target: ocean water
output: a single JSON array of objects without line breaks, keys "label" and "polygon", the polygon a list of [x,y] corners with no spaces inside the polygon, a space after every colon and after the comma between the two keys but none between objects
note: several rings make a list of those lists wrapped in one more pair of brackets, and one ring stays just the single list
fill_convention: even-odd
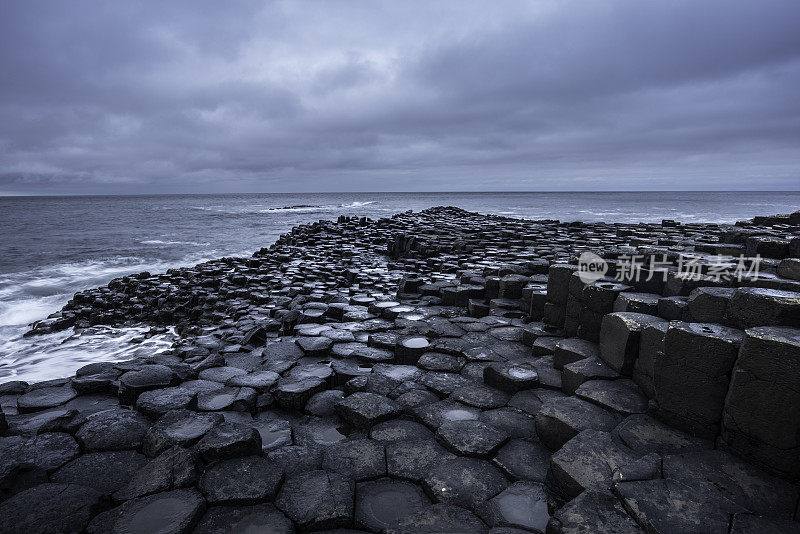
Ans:
[{"label": "ocean water", "polygon": [[58,310],[77,291],[105,284],[113,278],[145,270],[155,272],[223,256],[246,255],[268,245],[295,225],[346,214],[376,218],[411,209],[418,210],[438,205],[454,205],[470,210],[522,218],[620,222],[657,221],[667,218],[688,222],[733,222],[756,215],[789,212],[800,209],[800,192],[641,192],[633,193],[360,193],[43,197],[0,197],[0,382],[17,379],[35,381],[69,375],[88,362],[130,358],[139,351],[151,352],[166,349],[173,339],[170,333],[147,337],[142,335],[148,328],[119,329],[100,327],[76,336],[72,331],[23,339],[28,324]]}]

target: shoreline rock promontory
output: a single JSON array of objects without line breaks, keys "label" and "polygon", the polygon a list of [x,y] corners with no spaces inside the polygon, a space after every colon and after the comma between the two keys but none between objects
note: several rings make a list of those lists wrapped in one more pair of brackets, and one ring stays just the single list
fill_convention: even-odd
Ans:
[{"label": "shoreline rock promontory", "polygon": [[563,533],[596,532],[800,532],[800,213],[759,217],[732,225],[675,222],[622,224],[522,220],[439,207],[377,220],[347,217],[298,226],[249,258],[222,258],[160,274],[138,273],[77,294],[61,311],[33,325],[30,335],[103,324],[174,327],[178,338],[171,350],[122,362],[93,363],[77,370],[75,376],[34,384],[12,381],[0,385],[0,532],[275,532],[318,531],[412,533],[422,532]]}]

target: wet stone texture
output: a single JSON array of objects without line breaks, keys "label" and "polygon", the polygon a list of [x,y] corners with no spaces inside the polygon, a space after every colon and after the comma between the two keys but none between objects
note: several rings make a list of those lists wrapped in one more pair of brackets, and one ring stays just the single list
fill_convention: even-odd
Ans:
[{"label": "wet stone texture", "polygon": [[[136,273],[76,295],[59,313],[32,325],[31,335],[100,324],[139,324],[175,328],[178,340],[170,350],[126,361],[90,364],[71,377],[39,384],[0,383],[0,532],[294,532],[317,531],[409,533],[442,532],[477,533],[798,532],[800,470],[800,275],[800,215],[760,217],[734,225],[573,223],[512,219],[441,207],[377,220],[346,217],[299,226],[248,258],[224,258],[159,274]],[[669,263],[665,279],[615,280],[625,256]],[[749,268],[760,254],[760,274],[734,282],[709,276],[715,260],[740,261]],[[579,276],[577,258],[588,249],[609,263],[605,278],[588,282]],[[697,278],[678,274],[678,254],[688,255],[699,267]]]}]

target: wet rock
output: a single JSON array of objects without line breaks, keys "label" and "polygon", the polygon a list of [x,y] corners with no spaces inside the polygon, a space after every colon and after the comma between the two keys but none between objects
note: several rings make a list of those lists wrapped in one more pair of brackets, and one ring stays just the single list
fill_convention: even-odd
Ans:
[{"label": "wet rock", "polygon": [[450,450],[458,455],[482,458],[489,458],[509,439],[508,434],[482,422],[473,420],[451,421],[443,423],[436,432],[436,438]]},{"label": "wet rock", "polygon": [[107,505],[101,493],[91,488],[75,484],[53,483],[44,483],[19,493],[0,504],[0,531],[11,534],[16,533],[23,534],[34,533],[79,532],[83,531],[93,516],[103,510]]},{"label": "wet rock", "polygon": [[333,340],[325,337],[310,337],[302,336],[297,339],[296,342],[306,356],[320,357],[328,355],[333,344]]},{"label": "wet rock", "polygon": [[486,409],[497,408],[507,405],[510,396],[506,393],[497,389],[479,384],[471,383],[458,388],[452,392],[450,398],[461,403],[481,409]]},{"label": "wet rock", "polygon": [[618,534],[643,534],[644,530],[627,514],[618,498],[609,491],[600,489],[590,488],[558,510],[549,521],[546,530],[547,534],[589,534],[598,532],[606,532]]},{"label": "wet rock", "polygon": [[70,386],[60,386],[56,387],[46,387],[32,390],[18,397],[17,402],[17,408],[20,414],[35,412],[63,405],[77,396],[77,392]]},{"label": "wet rock", "polygon": [[367,392],[358,392],[350,395],[337,403],[334,408],[335,412],[345,421],[353,426],[366,429],[378,423],[400,415],[401,409],[397,403],[383,396]]},{"label": "wet rock", "polygon": [[146,457],[133,451],[113,451],[84,454],[69,462],[51,475],[51,481],[68,484],[76,484],[92,488],[105,495],[110,495],[127,484],[147,462]]},{"label": "wet rock", "polygon": [[280,468],[265,458],[258,456],[249,456],[224,460],[212,464],[207,467],[199,483],[199,487],[208,502],[214,504],[243,504],[254,503],[274,498],[283,476]]},{"label": "wet rock", "polygon": [[492,426],[514,438],[536,438],[535,417],[515,408],[505,407],[492,410],[487,410],[480,413],[479,420]]},{"label": "wet rock", "polygon": [[587,488],[598,486],[608,490],[612,485],[614,470],[632,462],[636,459],[632,452],[616,444],[613,440],[610,433],[597,430],[585,430],[565,443],[552,457],[546,479],[548,485],[553,491],[569,500],[576,497]]},{"label": "wet rock", "polygon": [[275,502],[276,507],[282,511],[303,530],[329,529],[351,525],[353,518],[353,506],[354,488],[351,482],[340,474],[317,470],[288,478],[281,488]]},{"label": "wet rock", "polygon": [[402,478],[416,482],[420,481],[434,468],[447,460],[455,457],[432,439],[418,439],[409,442],[397,441],[386,443],[386,462],[388,474],[393,477]]},{"label": "wet rock", "polygon": [[483,377],[485,384],[494,388],[510,393],[515,393],[525,389],[529,389],[537,387],[539,383],[539,375],[536,369],[533,365],[525,363],[495,363],[485,368]]},{"label": "wet rock", "polygon": [[154,389],[163,388],[173,385],[177,378],[175,372],[167,366],[161,365],[143,365],[140,369],[128,371],[121,375],[119,379],[119,394],[120,402],[124,404],[133,404],[142,392]]},{"label": "wet rock", "polygon": [[492,463],[501,469],[506,476],[513,480],[523,480],[544,482],[550,461],[551,453],[547,448],[537,442],[521,439],[512,439],[502,446],[492,461]]},{"label": "wet rock", "polygon": [[800,393],[796,387],[800,377],[800,329],[780,327],[759,327],[746,330],[738,358],[735,365],[722,416],[722,439],[726,447],[737,454],[766,467],[795,478],[800,477],[800,435],[796,432],[786,432],[788,428],[800,428]]},{"label": "wet rock", "polygon": [[508,482],[499,470],[486,461],[467,458],[457,458],[439,464],[423,477],[423,482],[427,492],[434,497],[435,502],[443,502],[474,509],[486,500],[497,494],[508,486]]},{"label": "wet rock", "polygon": [[729,313],[734,324],[740,328],[746,328],[758,326],[783,326],[800,327],[800,297],[797,292],[773,289],[753,288],[737,288],[730,301]]},{"label": "wet rock", "polygon": [[197,397],[197,408],[201,411],[216,411],[225,410],[247,412],[254,412],[258,397],[257,393],[254,389],[245,387],[238,388],[234,387],[225,387],[217,390],[199,393]]},{"label": "wet rock", "polygon": [[333,444],[325,448],[323,452],[322,468],[328,471],[340,473],[350,479],[354,479],[358,481],[376,478],[386,474],[386,459],[384,446],[372,440],[366,439],[356,439]]},{"label": "wet rock", "polygon": [[664,321],[660,318],[655,316],[632,312],[618,312],[609,314],[603,317],[600,333],[600,348],[602,359],[614,370],[624,375],[630,376],[633,370],[635,362],[638,357],[641,331],[648,325]]},{"label": "wet rock", "polygon": [[202,438],[212,428],[223,421],[222,415],[211,413],[198,413],[186,410],[177,410],[164,415],[146,432],[142,444],[142,452],[149,457],[154,457],[174,445],[179,445],[185,447],[191,446]]},{"label": "wet rock", "polygon": [[271,450],[267,454],[267,458],[282,469],[286,476],[289,477],[302,473],[321,469],[322,461],[322,452],[319,447],[315,447],[296,445],[288,445]]},{"label": "wet rock", "polygon": [[760,534],[800,534],[800,523],[795,521],[743,513],[738,513],[734,515],[729,534],[746,534],[756,532]]},{"label": "wet rock", "polygon": [[305,411],[314,415],[321,416],[329,416],[334,414],[334,410],[335,404],[343,399],[344,393],[338,390],[327,390],[315,394],[307,403],[305,407]]},{"label": "wet rock", "polygon": [[206,462],[210,462],[244,456],[259,454],[262,446],[262,441],[259,433],[254,427],[243,424],[228,422],[224,422],[215,426],[204,435],[196,445],[197,450]]},{"label": "wet rock", "polygon": [[138,465],[131,474],[127,483],[116,491],[113,496],[115,501],[123,501],[193,485],[199,477],[201,470],[198,454],[194,451],[176,445],[168,449],[157,457],[142,465]]},{"label": "wet rock", "polygon": [[184,533],[190,531],[205,509],[205,503],[201,495],[195,489],[185,489],[165,492],[130,500],[117,507],[107,511],[95,517],[86,529],[89,534],[98,534],[106,532],[143,532]]},{"label": "wet rock", "polygon": [[538,532],[544,532],[550,518],[548,510],[548,498],[546,490],[542,484],[530,482],[516,482],[479,507],[479,514],[490,527],[517,527]]},{"label": "wet rock", "polygon": [[478,419],[481,410],[450,400],[445,400],[425,405],[422,405],[414,409],[415,416],[424,424],[430,428],[437,429],[444,423],[450,421],[461,421]]},{"label": "wet rock", "polygon": [[600,358],[600,351],[598,345],[589,341],[577,338],[570,338],[557,341],[553,353],[553,366],[557,369],[562,370],[565,365],[590,357]]},{"label": "wet rock", "polygon": [[245,374],[239,374],[232,376],[225,381],[225,385],[233,387],[246,387],[254,389],[260,392],[266,391],[276,383],[279,378],[278,374],[272,371],[261,370],[263,371],[255,371]]},{"label": "wet rock", "polygon": [[357,484],[355,492],[355,512],[354,517],[356,526],[372,532],[381,532],[408,516],[417,512],[431,504],[420,488],[411,483],[386,479]]},{"label": "wet rock", "polygon": [[645,414],[633,414],[627,418],[614,429],[613,434],[619,438],[623,444],[639,454],[658,453],[662,454],[686,450],[696,450],[709,449],[713,447],[713,441],[692,436],[680,430],[671,427]]},{"label": "wet rock", "polygon": [[663,470],[665,478],[674,479],[702,493],[716,493],[754,513],[789,519],[793,517],[798,499],[798,489],[790,483],[770,475],[724,451],[714,450],[707,450],[668,455],[663,458]]},{"label": "wet rock", "polygon": [[620,420],[618,416],[593,404],[575,397],[552,398],[544,404],[535,418],[537,435],[543,444],[552,450],[556,451],[574,437],[584,430],[597,430],[609,432],[617,425]]},{"label": "wet rock", "polygon": [[301,379],[287,378],[281,378],[272,392],[278,405],[283,408],[288,409],[301,410],[313,395],[325,389],[325,380],[315,377]]},{"label": "wet rock", "polygon": [[272,534],[294,534],[294,528],[290,520],[286,517],[272,505],[264,503],[255,505],[243,506],[214,506],[209,508],[200,520],[193,532],[195,534],[233,534],[241,532],[260,532]]},{"label": "wet rock", "polygon": [[428,439],[433,438],[433,434],[428,428],[421,424],[414,421],[402,419],[393,419],[373,426],[370,431],[370,438],[380,442],[407,442],[420,439]]},{"label": "wet rock", "polygon": [[198,379],[222,383],[224,384],[231,379],[238,376],[246,375],[247,371],[242,368],[223,366],[205,369],[198,374]]},{"label": "wet rock", "polygon": [[635,383],[639,385],[645,395],[650,399],[655,398],[655,391],[653,382],[654,370],[656,360],[662,357],[664,348],[664,340],[669,324],[668,322],[650,324],[641,331],[640,340],[639,356],[635,362],[632,377]]},{"label": "wet rock", "polygon": [[454,372],[459,372],[463,367],[466,359],[455,356],[436,352],[424,352],[417,362],[417,364],[420,368],[431,371]]},{"label": "wet rock", "polygon": [[136,407],[138,411],[151,418],[157,418],[169,411],[179,409],[190,408],[195,401],[196,393],[187,390],[179,387],[170,387],[166,388],[146,391],[139,395],[136,401]]},{"label": "wet rock", "polygon": [[595,379],[605,379],[610,380],[618,378],[620,375],[609,366],[601,359],[593,358],[588,358],[566,365],[563,370],[562,377],[562,388],[563,392],[569,395],[574,395],[579,386],[587,381]]},{"label": "wet rock", "polygon": [[95,413],[90,415],[76,433],[76,437],[82,444],[86,451],[99,451],[137,449],[142,445],[143,438],[151,425],[147,418],[134,411],[120,408]]},{"label": "wet rock", "polygon": [[727,534],[732,514],[745,511],[736,504],[713,493],[698,493],[695,489],[671,479],[658,479],[654,480],[623,482],[615,484],[613,491],[621,499],[626,510],[630,511],[635,520],[649,532],[664,534],[679,532],[702,532]]},{"label": "wet rock", "polygon": [[461,507],[449,504],[444,503],[432,505],[399,520],[386,530],[386,534],[416,534],[458,532],[481,534],[485,534],[488,530],[485,524],[472,513]]},{"label": "wet rock", "polygon": [[585,382],[576,390],[575,395],[579,398],[593,403],[607,410],[625,417],[635,413],[646,413],[648,404],[647,399],[633,381],[625,379],[617,380],[592,380]]},{"label": "wet rock", "polygon": [[713,324],[672,322],[665,335],[663,356],[655,360],[653,377],[658,416],[672,425],[702,437],[713,438],[718,434],[723,404],[730,380],[730,374],[737,357],[742,337],[742,331]]}]

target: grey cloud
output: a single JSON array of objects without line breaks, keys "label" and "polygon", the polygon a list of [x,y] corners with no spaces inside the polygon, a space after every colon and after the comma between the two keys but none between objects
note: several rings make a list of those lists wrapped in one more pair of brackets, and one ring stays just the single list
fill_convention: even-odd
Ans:
[{"label": "grey cloud", "polygon": [[0,8],[0,134],[0,192],[81,193],[213,191],[396,190],[737,188],[798,189],[800,178],[800,103],[795,94],[800,84],[800,4],[791,0],[642,2],[634,0],[587,2],[382,2],[197,2],[139,3],[10,1]]}]

